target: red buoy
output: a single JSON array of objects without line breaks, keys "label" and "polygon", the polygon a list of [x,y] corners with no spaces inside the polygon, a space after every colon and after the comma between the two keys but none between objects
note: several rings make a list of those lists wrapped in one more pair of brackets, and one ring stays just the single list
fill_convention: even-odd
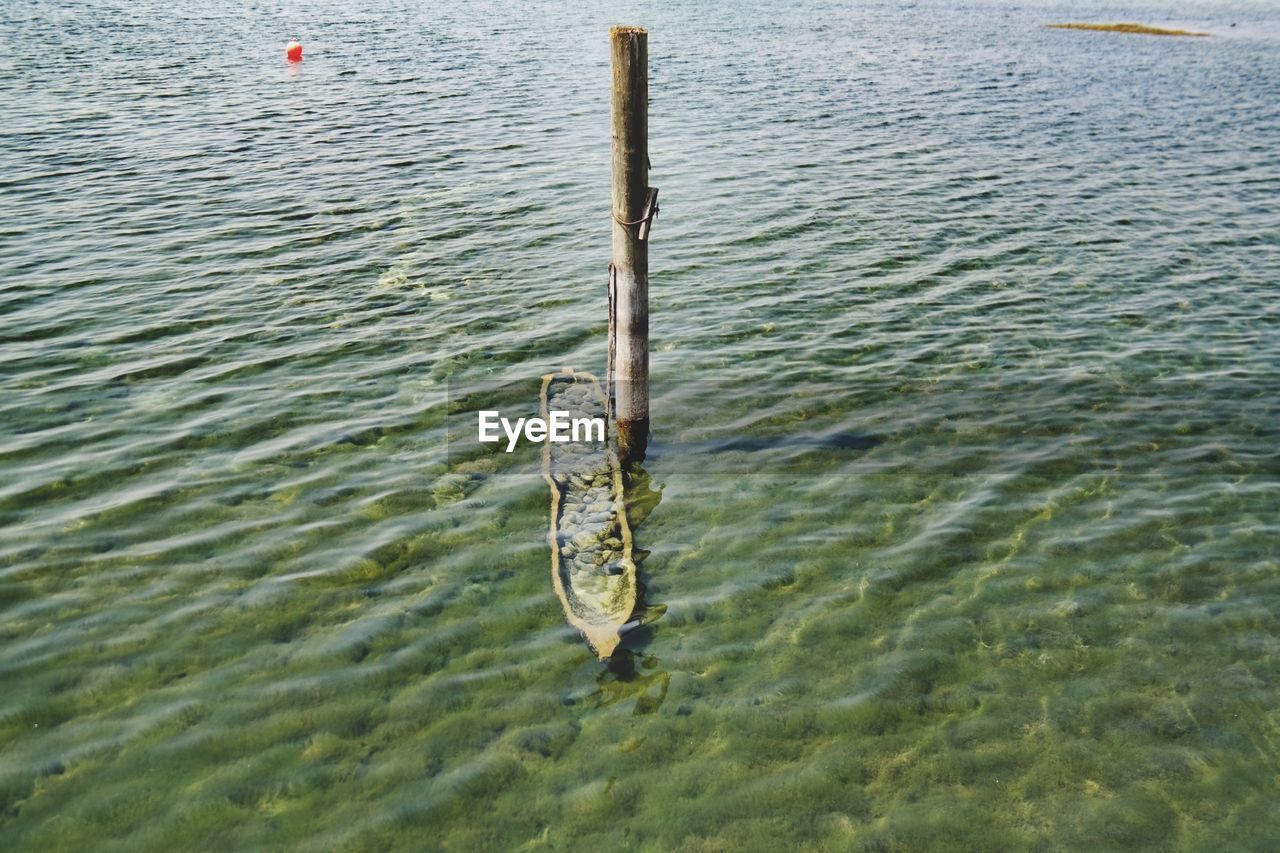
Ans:
[{"label": "red buoy", "polygon": [[298,62],[302,61],[303,46],[296,40],[291,40],[286,47],[286,57],[288,62]]}]

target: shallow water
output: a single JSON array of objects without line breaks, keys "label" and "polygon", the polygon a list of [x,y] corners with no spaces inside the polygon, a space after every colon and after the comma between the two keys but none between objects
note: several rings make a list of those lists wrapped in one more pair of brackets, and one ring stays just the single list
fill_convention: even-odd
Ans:
[{"label": "shallow water", "polygon": [[[1280,23],[1270,3],[1131,5],[868,3],[471,6],[165,4],[10,2],[0,14],[0,638],[0,847],[311,845],[348,848],[762,848],[782,841],[819,848],[1280,846],[1280,666],[1279,257]],[[629,639],[631,670],[606,671],[564,619],[550,582],[547,491],[528,452],[458,463],[446,448],[446,399],[459,382],[528,381],[563,365],[602,369],[609,242],[608,24],[624,20],[650,27],[652,182],[663,191],[651,256],[655,444],[633,491],[641,576],[667,615]],[[1058,20],[1129,20],[1214,33],[1191,40],[1043,29]],[[286,67],[282,44],[295,35],[307,46],[304,64]]]}]

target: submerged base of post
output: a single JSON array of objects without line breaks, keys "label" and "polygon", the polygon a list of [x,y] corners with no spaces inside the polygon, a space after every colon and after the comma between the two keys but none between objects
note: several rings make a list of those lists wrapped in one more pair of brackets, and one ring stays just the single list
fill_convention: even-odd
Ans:
[{"label": "submerged base of post", "polygon": [[619,462],[624,465],[642,462],[645,458],[650,427],[649,418],[637,420],[618,421],[616,425],[617,429],[617,441],[616,445]]}]

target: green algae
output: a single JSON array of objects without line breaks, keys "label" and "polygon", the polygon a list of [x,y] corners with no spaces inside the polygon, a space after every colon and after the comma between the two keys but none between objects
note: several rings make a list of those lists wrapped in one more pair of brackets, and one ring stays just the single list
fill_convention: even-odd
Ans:
[{"label": "green algae", "polygon": [[[870,49],[869,123],[831,131],[811,108],[838,111],[850,88],[785,41],[810,25],[782,17],[779,38],[765,35],[770,72],[821,74],[825,94],[791,78],[814,98],[771,99],[756,117],[782,157],[737,123],[732,145],[687,169],[671,227],[694,225],[655,253],[655,387],[663,393],[657,445],[700,427],[762,439],[845,429],[875,436],[875,446],[658,454],[628,492],[651,595],[668,614],[629,639],[631,668],[602,669],[567,626],[547,581],[546,486],[500,456],[445,460],[443,378],[456,371],[545,370],[544,358],[599,357],[602,320],[593,198],[545,148],[520,164],[489,160],[474,140],[511,129],[509,111],[471,112],[447,165],[454,207],[382,242],[368,219],[360,241],[252,262],[260,303],[236,302],[246,274],[213,238],[188,255],[203,271],[174,309],[182,336],[229,306],[247,317],[193,343],[225,361],[170,357],[126,368],[131,379],[49,393],[44,406],[7,410],[16,460],[35,471],[0,498],[0,637],[5,655],[0,708],[0,847],[7,849],[778,849],[1276,849],[1278,594],[1273,374],[1251,386],[1229,379],[1276,363],[1264,318],[1270,257],[1262,167],[1243,160],[1233,181],[1192,181],[1221,171],[1203,146],[1160,148],[1162,116],[1231,117],[1230,138],[1270,151],[1247,113],[1187,98],[1206,83],[1256,97],[1257,68],[1224,48],[1210,76],[1190,63],[1164,78],[1066,54],[1034,71],[1046,85],[1100,73],[1096,93],[1044,100],[1040,85],[1007,90],[1011,120],[985,111],[990,62],[973,63],[971,38],[938,39],[936,60],[960,85],[911,105],[946,143],[920,163],[907,145],[860,146],[903,106],[915,73],[858,31],[826,33]],[[83,373],[120,365],[134,316],[93,302],[89,283],[76,292],[105,318],[39,355]],[[563,92],[539,134],[575,152],[599,111]],[[397,135],[420,149],[422,93],[387,85],[371,102],[395,116]],[[666,77],[655,118],[722,85],[711,65]],[[849,177],[850,184],[740,182],[742,162],[791,178],[795,152],[833,166],[805,174]],[[1010,157],[976,208],[949,194],[1016,147],[1034,158]],[[492,199],[535,186],[556,215],[493,214]],[[378,145],[332,124],[353,103],[334,100],[295,127]],[[491,110],[503,95],[444,69],[438,83]],[[1126,187],[1073,195],[1096,162],[1112,163]],[[668,114],[662,139],[705,145],[704,125]],[[52,385],[39,363],[13,367],[12,393]],[[686,390],[696,364],[731,373],[731,380]],[[36,276],[5,304],[55,299]],[[451,298],[447,312],[413,296],[417,281]],[[1084,370],[1097,378],[1086,395],[1056,378]],[[1190,370],[1214,379],[1179,391],[1167,381]],[[1071,249],[1106,227],[1124,242]],[[519,77],[521,103],[554,74]],[[53,279],[73,265],[30,250]],[[65,435],[22,451],[22,438],[66,427]],[[1179,211],[1154,229],[1135,210]],[[799,392],[836,368],[836,390]],[[981,258],[970,250],[999,239],[1013,248]],[[378,287],[388,256],[394,264],[404,281]],[[993,373],[1048,382],[980,384]],[[756,72],[734,67],[735,99]],[[1084,134],[1104,116],[1110,145]],[[1170,402],[1126,414],[1125,399]],[[1235,224],[1197,200],[1242,211]],[[482,54],[501,37],[458,41]],[[671,40],[699,29],[654,25]],[[542,302],[537,317],[504,311]],[[1026,45],[1003,56],[1025,68]]]}]

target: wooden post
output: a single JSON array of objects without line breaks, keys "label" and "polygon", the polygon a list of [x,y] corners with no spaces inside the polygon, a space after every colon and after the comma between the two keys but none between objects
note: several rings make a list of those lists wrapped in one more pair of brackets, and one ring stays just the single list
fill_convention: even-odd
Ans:
[{"label": "wooden post", "polygon": [[614,342],[612,370],[616,397],[615,411],[619,455],[624,461],[643,460],[649,431],[649,386],[648,359],[649,341],[647,236],[656,204],[656,193],[650,194],[648,184],[647,107],[647,31],[640,27],[616,26],[611,29],[612,99],[612,269]]}]

